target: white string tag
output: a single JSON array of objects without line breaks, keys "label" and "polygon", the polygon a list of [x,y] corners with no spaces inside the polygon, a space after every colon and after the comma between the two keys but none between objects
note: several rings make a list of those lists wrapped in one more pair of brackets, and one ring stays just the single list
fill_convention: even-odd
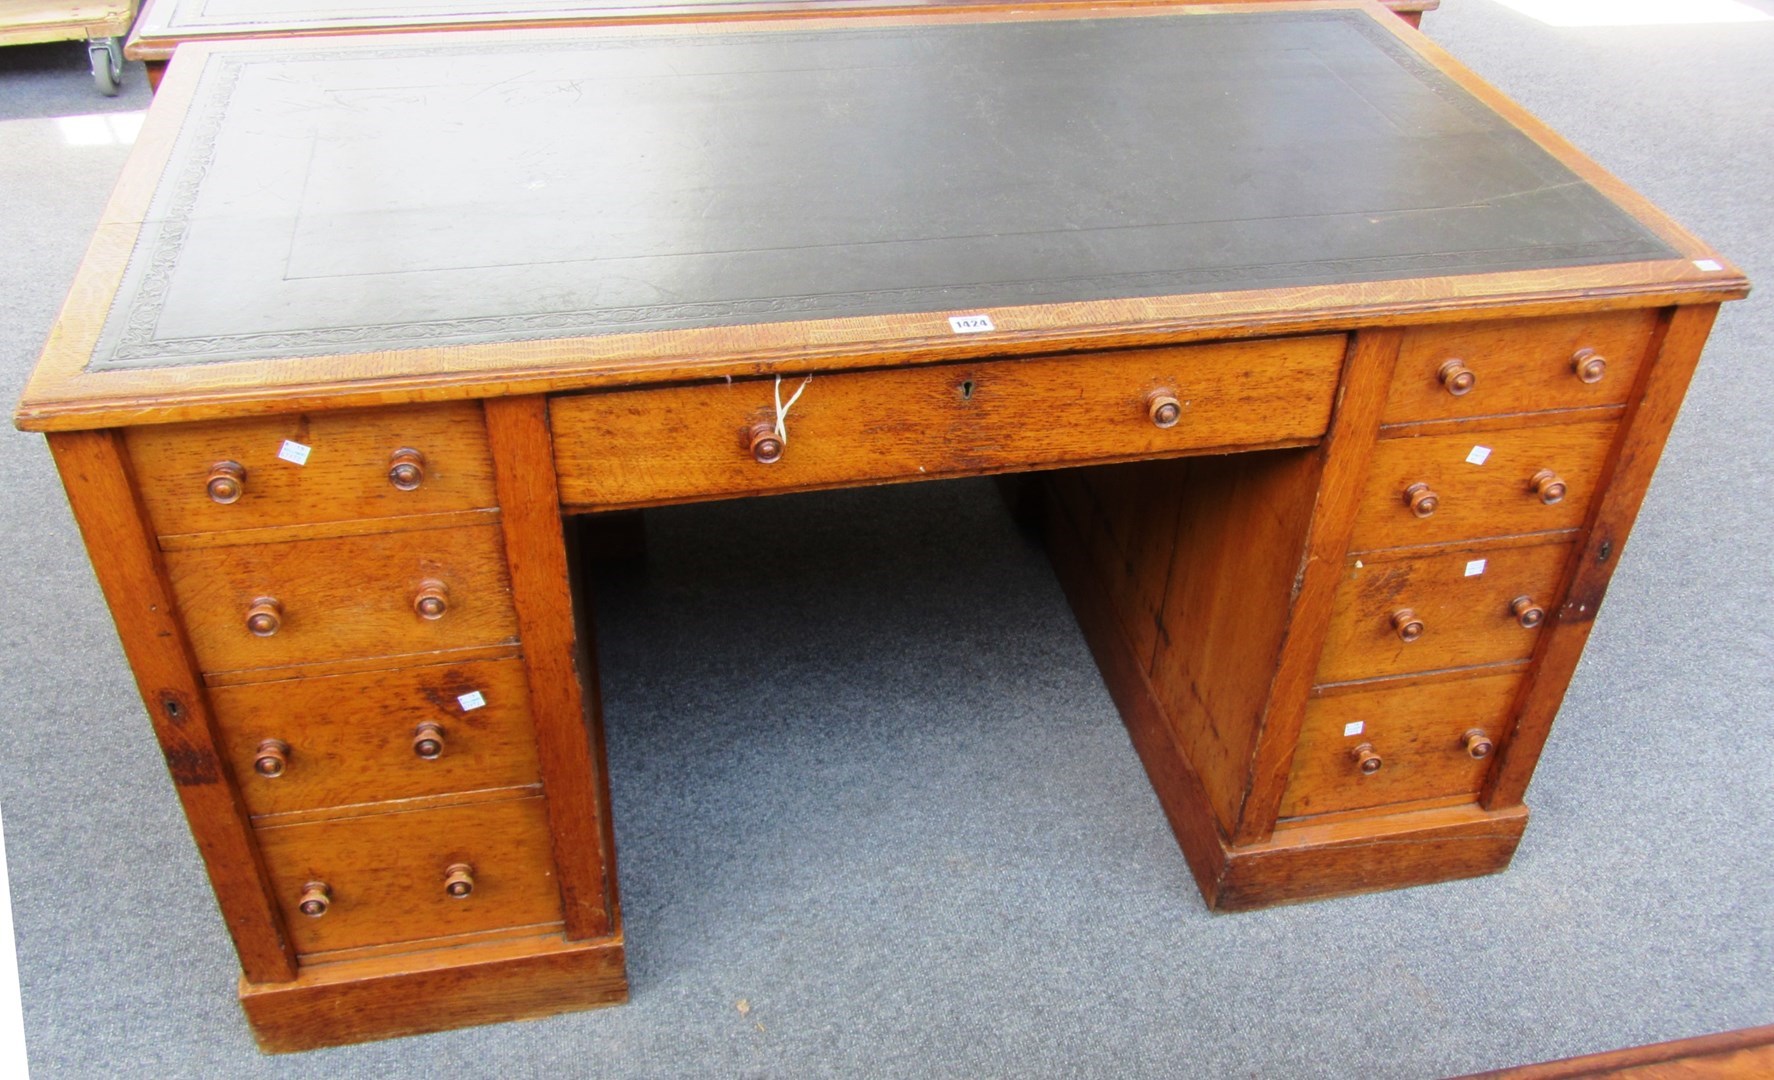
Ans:
[{"label": "white string tag", "polygon": [[796,402],[812,380],[812,374],[806,377],[785,405],[782,400],[780,392],[782,376],[776,375],[774,391],[776,413],[775,434],[785,446],[789,438],[786,428],[786,417],[789,410]]}]

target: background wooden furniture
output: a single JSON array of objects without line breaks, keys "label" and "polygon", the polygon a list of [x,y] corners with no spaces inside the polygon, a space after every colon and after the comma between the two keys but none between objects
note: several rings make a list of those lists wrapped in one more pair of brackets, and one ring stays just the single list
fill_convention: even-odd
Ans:
[{"label": "background wooden furniture", "polygon": [[1752,1080],[1774,1074],[1774,1024],[1690,1038],[1475,1074],[1463,1080],[1577,1080],[1609,1078],[1613,1080],[1676,1080],[1680,1078],[1714,1078],[1718,1080]]},{"label": "background wooden furniture", "polygon": [[[1719,303],[1747,292],[1742,275],[1375,5],[1260,8],[969,13],[804,23],[746,35],[701,28],[421,37],[409,41],[192,47],[171,72],[17,416],[49,439],[243,965],[242,999],[264,1047],[292,1049],[620,1001],[626,991],[590,615],[565,514],[947,475],[1046,473],[1030,504],[1045,520],[1055,563],[1204,896],[1222,910],[1443,880],[1505,867],[1527,820],[1521,797]],[[911,80],[942,125],[851,117]],[[427,150],[461,159],[462,137],[432,141],[435,124],[475,133],[475,168],[422,169]]]},{"label": "background wooden furniture", "polygon": [[[583,26],[608,23],[647,24],[825,16],[847,12],[867,14],[907,13],[935,8],[990,9],[990,0],[735,0],[687,4],[679,0],[621,0],[610,4],[579,0],[537,0],[508,4],[498,11],[460,0],[435,0],[428,8],[363,6],[329,9],[296,0],[234,0],[226,5],[213,0],[150,0],[126,42],[126,56],[144,62],[151,86],[157,87],[170,57],[180,44],[192,42],[449,30]],[[1441,0],[1380,0],[1413,27],[1419,26],[1424,13],[1438,7]],[[1043,5],[1077,8],[1102,5],[1078,0],[1036,0]],[[1145,3],[1151,0],[1103,0],[1107,2]]]},{"label": "background wooden furniture", "polygon": [[76,40],[87,41],[95,85],[102,94],[113,97],[118,93],[124,58],[124,36],[129,33],[136,14],[135,0],[77,0],[71,3],[58,3],[53,0],[0,0],[0,46]]}]

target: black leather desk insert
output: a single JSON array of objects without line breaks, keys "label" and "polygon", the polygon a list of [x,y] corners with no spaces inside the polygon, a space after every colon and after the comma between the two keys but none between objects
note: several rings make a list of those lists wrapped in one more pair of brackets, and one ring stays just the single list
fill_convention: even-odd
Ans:
[{"label": "black leather desk insert", "polygon": [[210,59],[92,364],[97,368],[588,335],[627,331],[1189,293],[1673,258],[1674,252],[1359,11],[1258,12],[1103,19],[682,34],[564,32],[510,43],[376,40],[220,53]]}]

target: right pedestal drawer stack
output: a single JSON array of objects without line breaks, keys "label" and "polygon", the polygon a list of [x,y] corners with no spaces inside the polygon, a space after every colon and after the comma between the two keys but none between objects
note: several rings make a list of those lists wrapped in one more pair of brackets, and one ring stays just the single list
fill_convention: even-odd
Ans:
[{"label": "right pedestal drawer stack", "polygon": [[1331,814],[1412,810],[1473,802],[1510,730],[1539,636],[1564,597],[1573,554],[1606,475],[1619,425],[1655,335],[1657,312],[1646,310],[1413,329],[1403,339],[1377,445],[1367,468],[1341,583],[1279,816],[1282,823]]}]

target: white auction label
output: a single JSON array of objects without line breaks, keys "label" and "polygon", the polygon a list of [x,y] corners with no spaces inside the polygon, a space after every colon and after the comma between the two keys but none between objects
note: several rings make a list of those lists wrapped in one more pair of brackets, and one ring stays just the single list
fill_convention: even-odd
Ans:
[{"label": "white auction label", "polygon": [[311,453],[311,447],[289,440],[284,440],[277,455],[281,459],[304,467]]},{"label": "white auction label", "polygon": [[1723,268],[1722,264],[1714,260],[1708,259],[1694,260],[1694,264],[1699,270],[1711,272],[1722,270]]},{"label": "white auction label", "polygon": [[458,701],[463,711],[471,711],[484,707],[486,703],[482,692],[476,690],[458,696]]},{"label": "white auction label", "polygon": [[978,314],[973,315],[949,317],[949,321],[952,331],[956,333],[968,333],[989,332],[996,329],[989,315]]},{"label": "white auction label", "polygon": [[1363,721],[1356,721],[1345,724],[1343,731],[1346,737],[1359,735],[1363,733],[1365,725]]},{"label": "white auction label", "polygon": [[1465,460],[1469,463],[1476,465],[1483,465],[1491,454],[1491,449],[1484,446],[1474,446],[1467,456]]},{"label": "white auction label", "polygon": [[1481,575],[1485,571],[1487,564],[1487,560],[1482,559],[1468,561],[1465,566],[1464,576],[1468,577]]}]

